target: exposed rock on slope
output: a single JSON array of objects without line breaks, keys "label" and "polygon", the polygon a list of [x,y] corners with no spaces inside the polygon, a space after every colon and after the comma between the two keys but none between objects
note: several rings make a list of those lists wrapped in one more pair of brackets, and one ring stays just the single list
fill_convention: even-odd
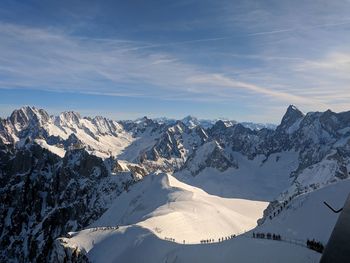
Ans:
[{"label": "exposed rock on slope", "polygon": [[111,160],[104,161],[98,157],[89,154],[83,150],[68,151],[63,159],[37,145],[33,144],[16,151],[2,147],[1,155],[0,192],[1,197],[0,216],[0,233],[1,237],[0,250],[0,261],[5,262],[13,261],[28,262],[46,262],[51,251],[54,239],[67,233],[81,228],[95,221],[108,207],[111,201],[126,188],[135,181],[131,173],[116,175],[111,174]]}]

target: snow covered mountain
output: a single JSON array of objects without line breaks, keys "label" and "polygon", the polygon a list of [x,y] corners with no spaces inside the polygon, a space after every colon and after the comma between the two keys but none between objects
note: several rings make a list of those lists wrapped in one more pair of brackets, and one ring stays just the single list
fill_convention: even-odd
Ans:
[{"label": "snow covered mountain", "polygon": [[244,122],[239,123],[243,125],[243,126],[252,130],[260,130],[264,128],[271,129],[271,130],[275,130],[277,126],[277,125],[269,123],[263,124],[265,123],[261,123],[245,122]]},{"label": "snow covered mountain", "polygon": [[[10,117],[0,120],[0,190],[1,194],[0,243],[1,261],[63,262],[69,260],[84,262],[91,260],[99,262],[103,251],[116,242],[123,245],[111,257],[109,262],[114,262],[117,258],[124,262],[128,253],[137,247],[143,247],[142,254],[149,256],[148,250],[154,250],[153,245],[166,248],[163,252],[145,262],[172,262],[176,259],[195,260],[194,251],[208,253],[199,240],[226,238],[256,227],[255,231],[279,232],[284,238],[296,239],[315,238],[326,243],[336,219],[327,217],[321,207],[310,209],[324,197],[341,203],[349,191],[350,153],[350,112],[335,113],[331,111],[304,113],[290,105],[277,128],[219,120],[214,123],[202,121],[190,116],[178,121],[154,120],[144,117],[135,121],[115,121],[100,117],[90,118],[81,116],[75,112],[65,112],[57,116],[51,116],[44,110],[33,107],[24,107],[13,112]],[[242,238],[208,246],[208,251],[222,253],[231,246],[238,248],[248,243],[258,251],[262,251],[261,243]],[[309,216],[326,216],[325,224],[312,227],[307,231],[301,225]],[[318,260],[318,256],[309,251],[299,251],[304,260]],[[275,247],[293,255],[299,248],[291,247],[289,253],[286,246],[274,243]],[[78,230],[74,237],[56,239],[65,236],[69,232]],[[131,258],[128,262],[140,262],[141,256]],[[338,189],[338,197],[334,197],[334,189]],[[183,248],[184,242],[194,243]],[[287,206],[293,209],[281,211]],[[227,261],[228,257],[223,257],[222,262]],[[283,229],[291,229],[291,234]]]},{"label": "snow covered mountain", "polygon": [[131,143],[132,139],[128,133],[124,132],[121,125],[117,121],[112,121],[102,117],[88,118],[82,118],[79,113],[73,112],[64,112],[57,116],[49,116],[46,111],[32,107],[25,107],[14,111],[8,119],[1,120],[0,129],[0,137],[4,143],[10,143],[15,144],[20,147],[27,141],[35,141],[36,143],[62,157],[68,149],[82,148],[83,146],[89,152],[95,155],[106,158],[117,154],[128,145]]}]

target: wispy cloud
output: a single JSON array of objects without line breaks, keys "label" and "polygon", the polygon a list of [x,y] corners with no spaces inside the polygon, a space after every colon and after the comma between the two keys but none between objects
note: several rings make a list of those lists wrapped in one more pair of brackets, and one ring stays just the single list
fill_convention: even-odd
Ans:
[{"label": "wispy cloud", "polygon": [[[0,23],[0,88],[10,88],[33,89],[70,93],[124,97],[155,98],[167,100],[211,102],[229,102],[244,103],[252,107],[258,104],[268,109],[264,112],[273,112],[273,109],[280,109],[291,103],[299,105],[307,110],[314,110],[330,108],[342,111],[346,105],[342,92],[348,91],[350,53],[324,50],[318,46],[313,47],[314,40],[303,36],[315,34],[315,29],[334,29],[350,24],[350,20],[343,18],[334,22],[320,23],[308,26],[284,26],[275,30],[252,30],[219,37],[201,38],[184,41],[174,41],[163,43],[152,43],[145,41],[132,41],[125,39],[85,37],[77,37],[55,28],[36,28],[11,24]],[[236,50],[220,51],[220,45],[216,48],[208,48],[209,52],[202,55],[209,57],[209,63],[188,59],[184,59],[185,55],[165,51],[193,45],[192,52],[203,43],[220,43],[235,39],[239,40],[254,39],[254,50],[247,49],[241,53]],[[316,51],[310,55],[304,51],[304,47]],[[217,64],[218,52],[221,60]]]},{"label": "wispy cloud", "polygon": [[300,96],[285,92],[278,91],[264,87],[253,84],[240,81],[224,76],[220,74],[209,74],[205,75],[192,77],[189,81],[193,83],[210,84],[222,87],[226,87],[232,89],[241,89],[246,90],[252,93],[266,95],[287,103],[291,103],[303,105],[311,105],[320,104],[320,102],[316,100]]},{"label": "wispy cloud", "polygon": [[[137,47],[138,43],[124,41],[98,42],[94,40],[73,38],[60,32],[4,24],[0,24],[0,48],[1,52],[0,59],[0,83],[2,87],[32,88],[48,90],[85,93],[113,96],[147,96],[165,98],[173,97],[178,99],[187,98],[206,100],[218,98],[224,99],[231,98],[236,94],[229,89],[220,89],[220,87],[227,87],[238,86],[251,91],[286,100],[298,98],[292,95],[277,92],[251,84],[228,79],[204,70],[199,66],[183,62],[174,56],[161,52],[140,51]],[[201,76],[200,82],[197,76]]]}]

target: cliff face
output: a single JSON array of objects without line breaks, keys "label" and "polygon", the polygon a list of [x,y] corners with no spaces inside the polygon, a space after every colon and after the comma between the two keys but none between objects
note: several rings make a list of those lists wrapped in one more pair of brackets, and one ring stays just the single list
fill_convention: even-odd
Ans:
[{"label": "cliff face", "polygon": [[136,181],[130,172],[119,176],[111,173],[116,162],[111,160],[105,161],[82,150],[68,151],[63,159],[37,145],[33,144],[27,147],[17,150],[7,145],[1,152],[0,194],[2,198],[0,209],[0,233],[1,237],[0,250],[0,261],[5,262],[11,261],[28,262],[46,262],[52,250],[54,240],[70,231],[80,229],[96,220],[107,208],[109,203],[129,185]]}]

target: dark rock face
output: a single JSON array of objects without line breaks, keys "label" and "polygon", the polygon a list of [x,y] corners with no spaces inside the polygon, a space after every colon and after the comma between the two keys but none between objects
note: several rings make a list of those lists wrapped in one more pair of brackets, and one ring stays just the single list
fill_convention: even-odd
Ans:
[{"label": "dark rock face", "polygon": [[182,169],[190,171],[193,176],[197,175],[206,168],[214,168],[222,172],[226,171],[227,169],[232,167],[234,168],[238,168],[238,165],[232,156],[227,155],[224,150],[216,141],[212,141],[206,143],[196,150],[193,155],[191,155],[184,165]]},{"label": "dark rock face", "polygon": [[286,113],[285,114],[282,119],[281,123],[277,128],[277,132],[285,131],[289,128],[298,120],[304,117],[304,114],[294,106],[292,105],[290,105],[287,109]]},{"label": "dark rock face", "polygon": [[76,247],[75,248],[67,246],[64,246],[65,242],[62,238],[57,238],[54,242],[52,253],[50,257],[50,262],[65,262],[74,263],[88,263],[90,262],[87,256],[85,251],[83,251]]},{"label": "dark rock face", "polygon": [[126,131],[131,132],[136,136],[143,133],[147,131],[147,130],[151,132],[156,132],[157,130],[161,130],[167,125],[163,124],[159,124],[158,122],[153,121],[153,120],[146,117],[143,117],[143,118],[135,122],[133,121],[120,121],[121,125],[123,126]]},{"label": "dark rock face", "polygon": [[96,220],[107,208],[109,202],[123,191],[125,186],[134,183],[134,179],[130,176],[121,180],[116,180],[117,175],[111,175],[110,166],[101,159],[82,150],[75,150],[68,152],[62,160],[57,156],[35,144],[16,151],[9,146],[0,142],[0,154],[1,158],[0,165],[0,193],[1,197],[0,206],[0,233],[1,237],[0,250],[0,262],[14,261],[23,262],[47,262],[53,247],[54,238],[64,235],[68,232],[80,229]]},{"label": "dark rock face", "polygon": [[154,167],[151,169],[164,168],[169,170],[167,171],[173,171],[181,168],[184,163],[187,159],[193,152],[196,149],[201,145],[208,139],[208,135],[206,133],[202,128],[198,126],[192,129],[188,128],[185,124],[178,120],[174,125],[167,127],[155,144],[151,149],[148,149],[144,152],[142,154],[140,159],[141,163],[148,165],[147,162],[150,161],[156,161],[163,158],[168,165],[161,167]]}]

